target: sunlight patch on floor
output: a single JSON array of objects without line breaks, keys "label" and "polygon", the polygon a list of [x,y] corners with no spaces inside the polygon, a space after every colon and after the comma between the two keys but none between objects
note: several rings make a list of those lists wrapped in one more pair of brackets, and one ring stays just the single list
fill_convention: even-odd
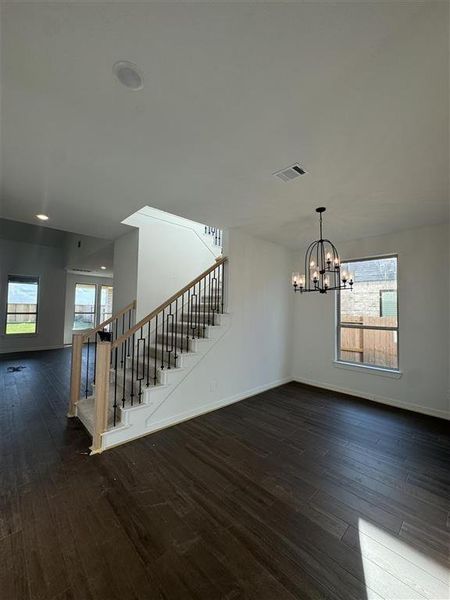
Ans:
[{"label": "sunlight patch on floor", "polygon": [[353,539],[349,534],[349,542],[357,549],[358,543],[362,562],[367,593],[367,600],[379,600],[380,596],[384,598],[400,600],[410,600],[427,598],[431,600],[448,600],[449,594],[450,571],[446,566],[431,556],[427,556],[424,552],[401,540],[396,536],[365,520],[359,519],[357,536]]}]

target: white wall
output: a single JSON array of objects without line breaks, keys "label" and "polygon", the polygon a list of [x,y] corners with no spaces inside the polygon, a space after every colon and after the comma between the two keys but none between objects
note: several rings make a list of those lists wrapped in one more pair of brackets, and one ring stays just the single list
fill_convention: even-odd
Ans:
[{"label": "white wall", "polygon": [[[109,286],[114,284],[113,278],[103,277],[94,277],[82,273],[78,274],[71,273],[67,273],[66,282],[65,322],[64,323],[64,344],[71,344],[73,331],[72,329],[73,325],[75,292],[75,287],[77,283],[93,284]],[[114,292],[113,294],[113,303],[114,301]]]},{"label": "white wall", "polygon": [[[140,211],[126,220],[127,224],[134,223],[139,229],[137,284],[137,320],[145,316],[214,263],[216,256],[220,254],[220,250],[211,244],[210,238],[203,235],[204,226],[160,211],[156,211],[166,216],[165,221],[150,214]],[[115,279],[119,279],[114,267]]]},{"label": "white wall", "polygon": [[[63,254],[60,247],[55,246],[21,242],[16,240],[0,239],[0,353],[61,347],[63,343],[66,273],[64,269]],[[5,335],[5,326],[7,295],[7,280],[9,274],[36,276],[40,278],[38,309],[38,333],[29,335]]]},{"label": "white wall", "polygon": [[227,231],[224,254],[230,257],[226,267],[228,271],[228,310],[230,317],[230,326],[225,334],[159,409],[157,415],[158,420],[181,418],[184,413],[211,410],[222,404],[226,404],[286,382],[291,379],[290,349],[292,324],[291,319],[293,296],[290,286],[290,271],[291,253],[281,246],[261,240],[235,230]]},{"label": "white wall", "polygon": [[117,312],[135,300],[137,296],[137,280],[138,258],[138,250],[139,234],[138,230],[133,228],[126,234],[115,240],[114,245],[114,258],[113,262],[114,282],[113,311]]},{"label": "white wall", "polygon": [[[294,308],[294,346],[292,375],[297,380],[354,394],[371,399],[439,416],[449,416],[449,270],[447,259],[449,255],[449,227],[445,224],[405,231],[399,233],[338,244],[338,249],[343,260],[367,257],[393,253],[398,255],[399,337],[400,369],[403,373],[400,379],[388,378],[372,372],[347,370],[333,365],[335,354],[335,294],[322,295],[310,294],[296,294]],[[291,270],[297,272],[304,259],[304,252],[296,253]]]}]

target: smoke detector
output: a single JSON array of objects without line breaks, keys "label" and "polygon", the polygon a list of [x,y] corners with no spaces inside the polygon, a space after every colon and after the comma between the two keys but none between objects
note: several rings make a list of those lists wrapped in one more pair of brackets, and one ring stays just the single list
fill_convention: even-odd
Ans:
[{"label": "smoke detector", "polygon": [[276,172],[272,174],[285,182],[288,182],[294,179],[307,173],[298,163],[296,163],[286,168]]},{"label": "smoke detector", "polygon": [[116,77],[121,84],[129,89],[136,91],[143,89],[143,77],[140,71],[136,65],[128,61],[117,61],[113,66],[113,72]]}]

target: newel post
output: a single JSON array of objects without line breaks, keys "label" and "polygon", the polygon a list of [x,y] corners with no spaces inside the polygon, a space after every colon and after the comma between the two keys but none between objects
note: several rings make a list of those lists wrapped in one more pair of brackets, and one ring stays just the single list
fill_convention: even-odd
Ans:
[{"label": "newel post", "polygon": [[95,377],[95,400],[93,440],[91,448],[91,454],[100,453],[102,450],[102,441],[101,436],[106,431],[108,422],[109,400],[110,367],[111,351],[111,342],[97,342],[97,353]]},{"label": "newel post", "polygon": [[72,337],[71,373],[70,392],[70,397],[68,413],[67,417],[72,417],[76,416],[76,404],[80,399],[81,374],[82,364],[83,334],[75,333]]}]

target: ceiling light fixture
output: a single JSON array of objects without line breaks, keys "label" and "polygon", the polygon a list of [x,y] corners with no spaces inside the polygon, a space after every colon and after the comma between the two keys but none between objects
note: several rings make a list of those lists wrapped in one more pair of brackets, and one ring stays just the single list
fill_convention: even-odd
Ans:
[{"label": "ceiling light fixture", "polygon": [[117,61],[113,66],[113,72],[116,77],[120,83],[129,89],[135,91],[143,89],[143,77],[141,73],[136,65],[128,61]]},{"label": "ceiling light fixture", "polygon": [[100,266],[101,271],[102,270],[106,270],[107,267],[105,266]]},{"label": "ceiling light fixture", "polygon": [[47,215],[43,214],[37,214],[36,217],[37,218],[42,221],[46,221],[50,218]]},{"label": "ceiling light fixture", "polygon": [[341,272],[340,268],[341,264],[337,250],[333,243],[327,239],[323,239],[322,228],[322,213],[326,211],[326,207],[318,207],[316,210],[320,217],[320,239],[315,241],[310,244],[306,252],[305,259],[305,274],[300,275],[298,272],[292,273],[292,284],[295,292],[318,292],[324,295],[329,291],[348,289],[352,289],[354,282],[352,274],[345,271]]}]

